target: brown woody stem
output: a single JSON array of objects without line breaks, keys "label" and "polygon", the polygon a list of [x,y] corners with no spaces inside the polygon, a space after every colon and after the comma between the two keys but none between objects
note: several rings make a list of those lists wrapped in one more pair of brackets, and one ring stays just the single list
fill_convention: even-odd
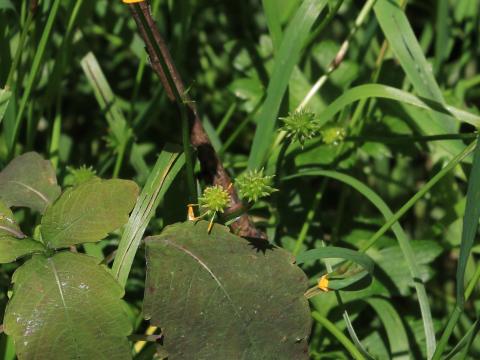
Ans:
[{"label": "brown woody stem", "polygon": [[[184,84],[174,63],[169,50],[152,17],[148,3],[146,1],[129,5],[133,17],[138,27],[139,33],[145,43],[147,52],[150,58],[151,66],[160,79],[170,100],[176,102],[180,109],[184,108],[187,113],[190,129],[190,138],[191,144],[197,151],[203,175],[207,183],[221,186],[229,191],[231,199],[230,207],[226,212],[227,214],[238,211],[243,206],[234,187],[230,186],[231,180],[214,149],[203,127],[195,104],[186,93]],[[265,234],[256,228],[248,215],[242,214],[231,226],[238,235],[246,237],[261,238],[266,238]]]}]

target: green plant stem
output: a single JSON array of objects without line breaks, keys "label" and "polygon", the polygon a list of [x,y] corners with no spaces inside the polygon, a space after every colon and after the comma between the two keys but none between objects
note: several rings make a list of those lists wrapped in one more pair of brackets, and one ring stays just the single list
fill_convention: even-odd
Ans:
[{"label": "green plant stem", "polygon": [[382,237],[391,227],[394,224],[420,199],[436,184],[467,156],[474,150],[477,140],[475,140],[464,149],[461,153],[457,155],[442,169],[431,179],[413,196],[373,235],[365,245],[360,248],[360,251],[364,252],[376,243],[376,241]]},{"label": "green plant stem", "polygon": [[49,149],[49,157],[52,164],[55,169],[57,169],[59,161],[59,147],[61,131],[62,118],[61,115],[61,100],[60,92],[57,96],[56,112],[55,115],[52,130],[51,141]]},{"label": "green plant stem", "polygon": [[181,116],[182,132],[182,137],[183,149],[185,154],[186,166],[186,170],[187,182],[190,196],[189,197],[189,202],[193,204],[197,202],[197,190],[195,182],[194,167],[193,155],[191,146],[190,135],[190,128],[188,119],[185,107],[180,107]]},{"label": "green plant stem", "polygon": [[301,250],[306,237],[313,221],[315,214],[323,196],[328,180],[324,179],[321,186],[320,190],[316,194],[313,200],[311,207],[308,212],[305,220],[303,223],[301,230],[295,243],[295,246],[292,253],[296,256]]},{"label": "green plant stem", "polygon": [[459,306],[456,306],[451,314],[446,327],[440,339],[433,355],[432,360],[439,360],[441,357],[449,340],[450,336],[454,329],[463,311]]},{"label": "green plant stem", "polygon": [[[228,210],[233,209],[243,205],[239,198],[230,178],[204,129],[194,101],[191,101],[171,56],[170,52],[153,19],[147,2],[141,2],[128,5],[139,30],[140,34],[144,41],[151,60],[152,67],[160,79],[170,100],[175,101],[188,117],[190,140],[191,145],[196,148],[201,167],[208,183],[221,186],[228,191],[231,199]],[[249,217],[244,213],[230,226],[240,236],[266,239],[265,234],[257,229]],[[183,145],[187,151],[184,156],[188,157],[190,146],[186,146],[186,140]],[[195,192],[192,197],[197,197]],[[194,184],[196,179],[192,179]]]},{"label": "green plant stem", "polygon": [[312,312],[312,317],[329,332],[341,343],[354,359],[360,360],[364,360],[365,358],[359,351],[351,341],[331,322],[327,318],[322,316],[318,311]]},{"label": "green plant stem", "polygon": [[12,85],[13,78],[16,71],[20,62],[21,57],[25,48],[25,43],[28,33],[30,27],[34,17],[34,13],[30,10],[28,13],[27,19],[21,33],[18,45],[8,75],[5,85],[5,88],[10,89]]},{"label": "green plant stem", "polygon": [[236,103],[232,103],[229,108],[220,122],[220,123],[216,129],[216,132],[218,136],[221,136],[226,126],[231,118],[231,117],[235,111],[237,106]]},{"label": "green plant stem", "polygon": [[260,109],[262,104],[263,104],[263,100],[262,98],[256,105],[252,112],[248,114],[236,128],[223,144],[220,150],[219,151],[219,155],[222,156],[233,143],[243,130],[253,118],[259,110]]},{"label": "green plant stem", "polygon": [[13,156],[15,146],[18,136],[19,129],[21,125],[24,113],[28,104],[28,101],[41,65],[48,41],[50,39],[51,31],[61,3],[61,0],[55,0],[51,7],[47,21],[38,46],[36,50],[35,54],[25,89],[20,102],[19,110],[16,117],[14,126],[8,146],[8,157],[10,160]]},{"label": "green plant stem", "polygon": [[[355,21],[354,25],[351,29],[347,37],[342,44],[336,55],[330,64],[325,74],[321,76],[311,88],[300,104],[297,107],[295,111],[298,111],[306,107],[306,106],[317,92],[321,89],[331,75],[340,65],[344,59],[349,47],[351,40],[363,23],[375,4],[376,0],[368,0],[361,10]],[[286,134],[283,130],[277,136],[271,149],[273,149],[281,143]]]},{"label": "green plant stem", "polygon": [[468,284],[467,288],[465,291],[465,300],[468,300],[473,292],[475,288],[475,287],[480,279],[480,265],[476,268],[475,272],[470,281]]},{"label": "green plant stem", "polygon": [[345,137],[344,142],[352,141],[353,142],[373,142],[390,143],[421,142],[425,142],[447,140],[469,140],[474,139],[479,135],[476,133],[467,133],[463,134],[446,134],[425,136],[405,135],[379,136],[359,136]]}]

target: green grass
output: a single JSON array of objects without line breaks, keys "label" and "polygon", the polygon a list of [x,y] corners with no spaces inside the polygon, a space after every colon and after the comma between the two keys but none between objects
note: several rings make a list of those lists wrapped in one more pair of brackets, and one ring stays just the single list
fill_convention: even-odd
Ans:
[{"label": "green grass", "polygon": [[[152,13],[169,46],[175,64],[185,83],[185,92],[173,91],[172,103],[152,68],[128,6],[119,1],[77,1],[41,0],[33,11],[28,0],[0,2],[0,169],[15,156],[34,149],[53,162],[60,184],[67,184],[73,168],[89,165],[100,177],[134,179],[144,191],[125,228],[97,244],[77,249],[105,260],[124,289],[135,334],[143,334],[148,324],[141,316],[145,273],[144,236],[158,234],[165,226],[186,219],[187,207],[208,184],[188,137],[187,105],[194,101],[211,142],[233,180],[247,169],[265,169],[279,191],[253,204],[244,204],[256,226],[268,233],[269,241],[298,256],[313,288],[322,274],[330,273],[332,292],[309,291],[313,323],[310,342],[311,359],[480,358],[478,311],[479,307],[480,247],[478,243],[480,150],[476,138],[480,120],[479,0],[408,1],[292,0],[231,2],[152,0]],[[304,145],[291,141],[278,120],[299,109],[312,111],[320,128]],[[18,265],[0,265],[0,311],[5,308],[11,276]],[[15,208],[15,215],[27,235],[34,234],[35,214]],[[14,360],[13,342],[3,334],[0,338],[0,359]],[[334,126],[347,134],[328,144],[321,131]],[[136,358],[151,359],[155,347],[150,343]],[[166,82],[175,90],[174,79],[167,75]],[[168,63],[159,64],[168,75]]]}]

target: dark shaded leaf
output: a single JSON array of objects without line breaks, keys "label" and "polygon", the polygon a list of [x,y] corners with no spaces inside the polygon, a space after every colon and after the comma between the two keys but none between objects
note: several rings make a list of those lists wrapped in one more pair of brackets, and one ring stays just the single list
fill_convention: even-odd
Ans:
[{"label": "dark shaded leaf", "polygon": [[15,158],[0,173],[0,199],[9,207],[15,206],[22,207],[27,207],[37,211],[43,213],[49,205],[53,203],[60,193],[60,188],[57,184],[56,175],[54,169],[49,160],[45,160],[38,154],[33,152],[29,152]]},{"label": "dark shaded leaf", "polygon": [[45,251],[44,246],[40,243],[36,241],[29,239],[18,239],[14,237],[6,235],[0,235],[0,263],[8,263],[16,261],[18,258],[34,253]]},{"label": "dark shaded leaf", "polygon": [[144,308],[145,316],[154,324],[162,327],[165,347],[173,359],[266,359],[308,359],[308,346],[307,341],[311,322],[308,304],[304,294],[308,284],[304,274],[294,263],[294,258],[282,249],[263,243],[263,249],[258,248],[250,242],[232,234],[223,226],[215,225],[211,234],[207,233],[207,221],[175,224],[166,228],[161,235],[147,238],[147,279]]}]

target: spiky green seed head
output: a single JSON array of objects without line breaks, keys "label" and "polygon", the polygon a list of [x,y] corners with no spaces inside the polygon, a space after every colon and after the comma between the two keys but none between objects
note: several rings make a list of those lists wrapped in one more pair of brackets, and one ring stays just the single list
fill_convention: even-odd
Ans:
[{"label": "spiky green seed head", "polygon": [[96,171],[90,166],[88,167],[84,165],[78,168],[67,167],[68,174],[65,178],[64,183],[65,186],[77,186],[90,180],[96,177]]},{"label": "spiky green seed head", "polygon": [[313,113],[303,109],[290,114],[286,117],[279,119],[284,123],[280,130],[286,131],[286,136],[293,141],[297,141],[303,146],[306,140],[312,138],[318,134],[320,129],[320,125],[314,113]]},{"label": "spiky green seed head", "polygon": [[204,213],[211,215],[217,212],[223,213],[228,206],[230,202],[230,196],[227,190],[222,187],[218,185],[210,186],[205,188],[202,195],[199,199],[199,204]]},{"label": "spiky green seed head", "polygon": [[345,129],[341,127],[337,126],[330,126],[321,131],[321,135],[324,142],[325,143],[331,145],[329,144],[337,145],[343,141],[345,139],[346,133]]},{"label": "spiky green seed head", "polygon": [[238,177],[235,182],[241,198],[245,199],[250,202],[254,202],[258,201],[258,199],[266,197],[278,190],[271,186],[272,182],[274,176],[268,176],[263,174],[263,169],[260,170],[254,169],[245,172]]}]

